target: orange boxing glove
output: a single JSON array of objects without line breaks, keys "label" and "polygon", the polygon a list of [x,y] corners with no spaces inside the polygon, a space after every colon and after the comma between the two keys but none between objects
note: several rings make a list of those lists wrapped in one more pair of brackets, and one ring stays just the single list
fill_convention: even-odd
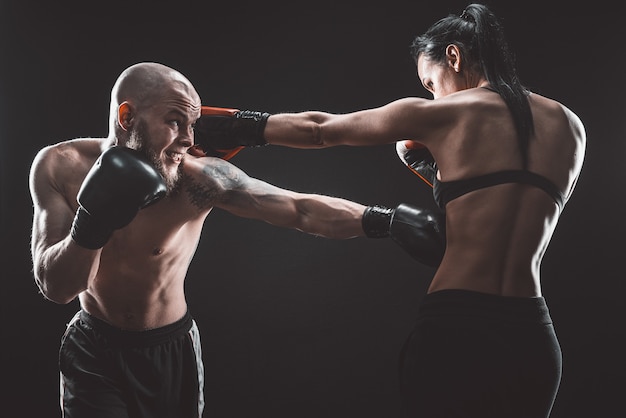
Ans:
[{"label": "orange boxing glove", "polygon": [[225,159],[229,159],[245,147],[266,145],[267,143],[263,136],[264,129],[270,114],[265,112],[249,111],[242,111],[237,109],[202,106],[200,118],[196,122],[194,129],[196,145],[189,152],[194,155],[204,155],[215,156]]},{"label": "orange boxing glove", "polygon": [[410,140],[396,142],[396,150],[399,157],[410,170],[419,177],[432,188],[436,176],[437,170],[436,163],[431,153],[425,146],[418,142]]}]

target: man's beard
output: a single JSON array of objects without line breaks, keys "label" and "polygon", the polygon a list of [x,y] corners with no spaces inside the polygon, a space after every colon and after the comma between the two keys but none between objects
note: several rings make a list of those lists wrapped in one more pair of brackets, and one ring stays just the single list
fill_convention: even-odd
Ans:
[{"label": "man's beard", "polygon": [[182,176],[182,171],[184,162],[184,158],[180,163],[175,173],[172,174],[165,171],[162,161],[154,150],[148,146],[147,142],[147,126],[144,121],[140,121],[135,129],[134,127],[130,133],[129,139],[126,145],[129,148],[137,150],[147,156],[152,165],[158,171],[165,181],[167,189],[167,194],[171,195],[179,190]]}]

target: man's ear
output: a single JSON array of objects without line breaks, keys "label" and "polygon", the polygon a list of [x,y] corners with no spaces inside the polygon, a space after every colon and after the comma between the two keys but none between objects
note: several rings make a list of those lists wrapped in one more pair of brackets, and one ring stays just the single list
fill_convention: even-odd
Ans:
[{"label": "man's ear", "polygon": [[131,105],[126,101],[118,105],[118,123],[126,132],[132,127],[134,116]]},{"label": "man's ear", "polygon": [[455,70],[458,74],[461,70],[462,60],[461,56],[461,52],[458,46],[454,44],[451,44],[446,47],[446,56],[448,65]]}]

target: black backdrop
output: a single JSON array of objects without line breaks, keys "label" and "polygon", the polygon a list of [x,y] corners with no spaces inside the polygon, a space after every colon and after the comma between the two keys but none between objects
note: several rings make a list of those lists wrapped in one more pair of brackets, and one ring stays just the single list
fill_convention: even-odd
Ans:
[{"label": "black backdrop", "polygon": [[[38,295],[30,269],[29,240],[32,212],[27,179],[31,159],[42,146],[73,137],[106,135],[110,87],[121,70],[138,61],[158,61],[178,69],[193,81],[205,104],[279,112],[314,109],[341,112],[377,106],[404,96],[424,96],[407,50],[411,39],[440,17],[461,10],[467,3],[457,0],[360,2],[321,1],[193,1],[25,2],[1,0],[0,5],[0,159],[2,266],[2,416],[58,417],[57,351],[60,336],[78,304],[56,305]],[[201,329],[206,373],[207,415],[213,417],[399,417],[396,359],[433,271],[414,262],[389,240],[326,240],[240,218],[216,209],[209,217],[186,283],[189,305]],[[589,140],[585,165],[576,191],[565,211],[543,265],[543,288],[564,352],[564,375],[552,417],[622,417],[625,382],[623,254],[626,234],[623,161],[626,154],[624,23],[616,2],[610,7],[597,1],[584,4],[532,0],[523,2],[493,1],[488,4],[504,21],[509,41],[516,54],[521,79],[534,91],[560,100],[578,113],[586,125]],[[337,195],[364,203],[433,205],[429,191],[397,160],[393,146],[306,151],[274,147],[244,150],[231,161],[252,175],[286,188]]]}]

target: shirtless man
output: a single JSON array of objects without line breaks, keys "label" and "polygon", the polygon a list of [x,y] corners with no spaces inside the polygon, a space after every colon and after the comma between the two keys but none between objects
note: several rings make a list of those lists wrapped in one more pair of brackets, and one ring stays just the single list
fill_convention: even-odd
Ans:
[{"label": "shirtless man", "polygon": [[[78,297],[81,308],[70,322],[62,340],[60,352],[61,406],[64,417],[200,417],[204,406],[202,361],[198,329],[188,309],[184,292],[184,281],[206,218],[214,206],[235,214],[333,239],[345,239],[362,236],[375,225],[377,236],[388,236],[392,225],[366,206],[339,198],[289,191],[252,178],[223,158],[211,156],[214,150],[194,148],[194,125],[201,113],[201,99],[189,80],[176,70],[157,63],[139,63],[124,70],[112,88],[108,137],[72,139],[43,148],[34,159],[29,177],[34,210],[32,237],[33,273],[43,297],[63,305]],[[436,236],[426,212],[422,212],[427,223],[397,226],[398,233],[391,236],[398,242],[415,230],[427,245],[429,230]],[[419,210],[402,206],[401,212]],[[406,250],[412,243],[399,243]]]}]

